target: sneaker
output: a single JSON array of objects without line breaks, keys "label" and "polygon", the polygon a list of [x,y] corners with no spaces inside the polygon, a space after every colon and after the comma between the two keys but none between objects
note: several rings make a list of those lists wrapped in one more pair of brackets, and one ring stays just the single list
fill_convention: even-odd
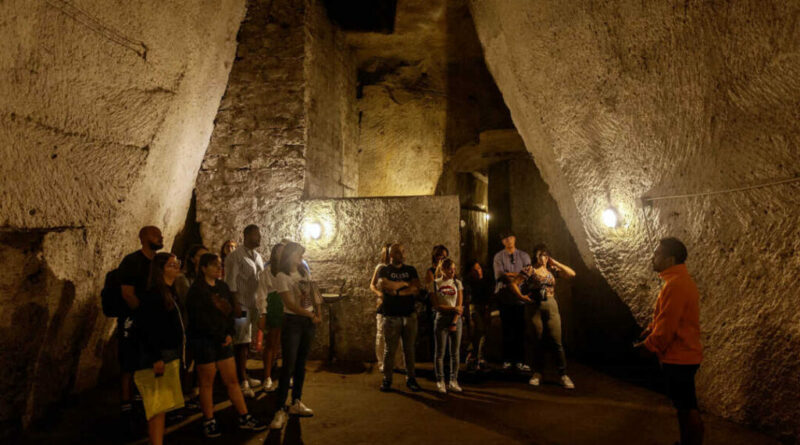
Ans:
[{"label": "sneaker", "polygon": [[458,380],[450,380],[449,384],[449,388],[451,391],[459,393],[463,391],[463,390],[459,385],[457,381]]},{"label": "sneaker", "polygon": [[288,415],[284,409],[280,409],[276,412],[272,421],[269,426],[270,429],[278,430],[282,429],[288,419]]},{"label": "sneaker", "polygon": [[406,385],[412,392],[418,392],[422,389],[414,378],[411,378],[406,380]]},{"label": "sneaker", "polygon": [[260,387],[262,382],[259,380],[248,377],[246,379],[249,386],[253,389]]},{"label": "sneaker", "polygon": [[165,416],[165,422],[170,425],[172,424],[179,423],[185,419],[185,417],[180,411],[176,409],[177,410],[168,411]]},{"label": "sneaker", "polygon": [[507,370],[511,368],[512,364],[509,362],[504,362],[502,366],[503,371],[504,370]]},{"label": "sneaker", "polygon": [[529,384],[533,386],[540,386],[541,382],[542,375],[540,373],[536,372],[537,373],[534,373],[529,381]]},{"label": "sneaker", "polygon": [[255,397],[255,393],[250,387],[247,381],[243,381],[240,385],[241,390],[244,397],[253,398]]},{"label": "sneaker", "polygon": [[436,385],[439,393],[445,394],[448,392],[447,391],[444,379],[440,381],[438,381]]},{"label": "sneaker", "polygon": [[379,388],[380,391],[385,392],[390,392],[392,389],[392,383],[387,380],[385,378]]},{"label": "sneaker", "polygon": [[239,416],[238,423],[239,428],[243,430],[258,431],[262,431],[267,428],[264,422],[257,419],[248,413],[243,415]]},{"label": "sneaker", "polygon": [[566,389],[571,389],[569,390],[575,389],[575,386],[571,379],[566,375],[562,375],[561,378],[561,385]]},{"label": "sneaker", "polygon": [[215,438],[221,436],[221,433],[217,424],[216,419],[212,418],[212,419],[203,421],[203,433],[205,437],[210,438]]},{"label": "sneaker", "polygon": [[295,400],[293,404],[289,407],[288,412],[290,415],[294,415],[302,417],[310,417],[314,415],[314,411],[304,405],[300,400]]},{"label": "sneaker", "polygon": [[276,383],[278,382],[274,382],[271,378],[266,378],[263,385],[262,389],[266,392],[271,392],[275,390],[277,386]]},{"label": "sneaker", "polygon": [[517,370],[523,372],[530,372],[531,370],[530,366],[521,363],[517,363],[516,366]]}]

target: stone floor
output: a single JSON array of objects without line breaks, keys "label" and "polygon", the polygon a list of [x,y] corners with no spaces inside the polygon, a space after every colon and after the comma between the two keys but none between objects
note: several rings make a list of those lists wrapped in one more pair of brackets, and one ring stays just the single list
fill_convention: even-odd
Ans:
[{"label": "stone floor", "polygon": [[[525,376],[504,374],[497,371],[481,376],[462,373],[463,394],[442,396],[435,392],[430,363],[420,365],[419,380],[425,391],[415,394],[406,390],[403,375],[396,374],[394,393],[383,393],[376,390],[381,378],[370,364],[333,368],[317,363],[310,363],[304,398],[305,403],[316,411],[316,417],[299,420],[293,417],[284,430],[249,434],[235,430],[235,415],[221,393],[215,399],[224,436],[218,439],[208,440],[201,435],[199,414],[190,415],[181,423],[171,426],[165,443],[170,444],[360,444],[565,444],[674,444],[678,435],[672,407],[663,395],[612,378],[577,364],[571,366],[571,375],[577,386],[576,391],[566,391],[552,382],[546,382],[539,388],[528,387]],[[47,423],[36,425],[22,442],[33,444],[65,444],[118,443],[115,394],[109,387],[84,394],[53,414]],[[706,414],[707,444],[778,444],[775,440],[721,419]],[[274,410],[272,396],[268,395],[249,403],[252,413],[269,421]]]}]

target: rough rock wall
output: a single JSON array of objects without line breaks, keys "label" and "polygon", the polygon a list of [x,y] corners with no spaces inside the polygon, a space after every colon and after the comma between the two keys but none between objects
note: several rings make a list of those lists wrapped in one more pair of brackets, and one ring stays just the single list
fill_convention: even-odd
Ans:
[{"label": "rough rock wall", "polygon": [[236,32],[244,13],[244,1],[228,0],[216,5],[189,0],[167,4],[143,0],[120,3],[52,0],[47,2],[7,1],[0,4],[0,146],[5,161],[0,166],[0,226],[5,270],[0,281],[0,330],[0,368],[4,369],[0,414],[0,434],[23,427],[42,414],[48,405],[72,391],[95,385],[114,322],[99,314],[99,294],[105,272],[119,262],[123,254],[136,249],[138,227],[149,223],[161,226],[168,241],[180,229],[189,203],[196,170],[200,165],[234,54]]},{"label": "rough rock wall", "polygon": [[[241,239],[242,228],[254,222],[270,230],[279,230],[293,203],[303,198],[305,191],[313,196],[344,196],[352,185],[353,175],[347,175],[341,168],[354,165],[350,144],[354,139],[355,114],[349,94],[356,94],[352,89],[353,64],[347,60],[350,50],[344,45],[339,34],[328,24],[320,2],[309,0],[250,0],[248,4],[247,15],[238,36],[239,45],[227,88],[218,112],[210,144],[198,176],[197,187],[197,216],[204,242],[215,250],[227,239]],[[332,42],[322,42],[327,37],[333,37]]]},{"label": "rough rock wall", "polygon": [[[458,259],[459,251],[459,205],[457,196],[429,196],[423,197],[338,199],[334,200],[311,200],[300,203],[296,224],[288,234],[302,240],[307,249],[305,257],[309,262],[315,280],[319,280],[323,288],[338,291],[344,279],[347,298],[333,306],[335,346],[336,357],[343,360],[372,361],[375,356],[375,296],[369,289],[369,281],[379,258],[380,250],[384,243],[398,241],[405,245],[406,263],[414,266],[422,276],[429,266],[431,246],[441,243],[451,247],[451,255]],[[316,357],[327,358],[329,341],[328,316],[329,306],[318,329],[312,353]],[[319,240],[302,239],[300,228],[304,222],[318,222],[324,227],[323,234]]]},{"label": "rough rock wall", "polygon": [[[707,355],[697,380],[702,407],[741,422],[750,422],[787,438],[800,438],[800,384],[795,377],[800,371],[800,316],[795,309],[797,300],[800,236],[796,223],[800,201],[797,183],[731,193],[657,201],[649,208],[642,209],[639,197],[723,190],[799,175],[800,30],[798,2],[573,2],[472,1],[471,9],[487,61],[527,147],[535,159],[588,266],[597,266],[642,324],[649,317],[658,286],[648,263],[656,238],[672,234],[684,240],[690,250],[688,265],[701,290],[701,320]],[[602,209],[614,204],[624,219],[617,229],[605,229],[598,220]]]},{"label": "rough rock wall", "polygon": [[359,92],[358,108],[360,115],[359,156],[359,196],[394,196],[429,195],[434,193],[444,160],[447,103],[446,96],[446,0],[410,0],[398,2],[394,31],[391,35],[371,34],[351,34],[347,38],[356,49],[359,74]]},{"label": "rough rock wall", "polygon": [[356,64],[353,52],[346,40],[343,32],[329,20],[323,7],[317,2],[307,11],[305,53],[307,145],[307,160],[305,198],[316,198],[354,196],[357,192],[358,182],[358,166],[357,161],[358,135],[356,99]]}]

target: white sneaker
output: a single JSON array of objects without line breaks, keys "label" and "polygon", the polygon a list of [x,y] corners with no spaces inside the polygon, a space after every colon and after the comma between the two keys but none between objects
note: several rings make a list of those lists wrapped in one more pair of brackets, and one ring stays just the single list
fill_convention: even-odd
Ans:
[{"label": "white sneaker", "polygon": [[504,370],[507,370],[511,368],[512,364],[509,362],[504,362],[502,366],[503,371]]},{"label": "white sneaker", "polygon": [[444,380],[440,380],[442,381],[438,381],[436,385],[439,393],[446,394],[447,392],[446,385]]},{"label": "white sneaker", "polygon": [[276,413],[270,425],[270,429],[275,429],[279,430],[283,428],[288,418],[286,411],[280,408]]},{"label": "white sneaker", "polygon": [[259,380],[248,377],[246,379],[248,383],[249,386],[253,389],[260,387],[262,382]]},{"label": "white sneaker", "polygon": [[275,384],[271,378],[267,378],[264,382],[262,389],[266,392],[270,392],[275,390],[276,389],[273,385]]},{"label": "white sneaker", "polygon": [[247,381],[243,381],[240,385],[241,390],[244,397],[253,398],[255,397],[255,393],[250,387]]},{"label": "white sneaker", "polygon": [[533,386],[540,386],[541,382],[541,377],[543,376],[539,373],[538,372],[534,373],[529,381],[529,384]]},{"label": "white sneaker", "polygon": [[288,412],[292,415],[296,415],[302,417],[310,417],[314,415],[314,411],[304,405],[300,400],[295,400],[293,404],[289,408]]},{"label": "white sneaker", "polygon": [[530,372],[531,370],[530,366],[521,363],[517,363],[516,366],[519,371],[524,372]]},{"label": "white sneaker", "polygon": [[458,380],[450,380],[449,385],[449,389],[452,391],[459,393],[463,391],[461,387],[459,385],[457,381]]},{"label": "white sneaker", "polygon": [[575,386],[571,379],[566,375],[562,375],[561,378],[561,385],[566,389],[571,389],[569,390],[575,389]]}]

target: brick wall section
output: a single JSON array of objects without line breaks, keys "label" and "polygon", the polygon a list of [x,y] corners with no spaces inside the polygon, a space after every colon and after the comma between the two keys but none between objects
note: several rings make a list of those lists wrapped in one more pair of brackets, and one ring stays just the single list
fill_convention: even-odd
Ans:
[{"label": "brick wall section", "polygon": [[307,160],[305,196],[309,198],[354,196],[357,192],[358,176],[357,153],[356,68],[353,52],[345,40],[344,33],[331,23],[322,4],[317,1],[311,1],[306,12],[306,40],[305,53],[307,140],[306,156]]},{"label": "brick wall section", "polygon": [[[343,174],[343,166],[354,164],[357,134],[355,104],[355,66],[341,31],[329,22],[321,2],[314,0],[251,0],[238,37],[239,45],[226,93],[219,110],[210,144],[197,180],[197,216],[204,242],[215,250],[227,239],[240,239],[243,227],[253,223],[262,227],[262,233],[274,241],[293,230],[291,204],[305,197],[343,197],[356,189],[357,173]],[[264,254],[269,250],[265,238]]]}]

